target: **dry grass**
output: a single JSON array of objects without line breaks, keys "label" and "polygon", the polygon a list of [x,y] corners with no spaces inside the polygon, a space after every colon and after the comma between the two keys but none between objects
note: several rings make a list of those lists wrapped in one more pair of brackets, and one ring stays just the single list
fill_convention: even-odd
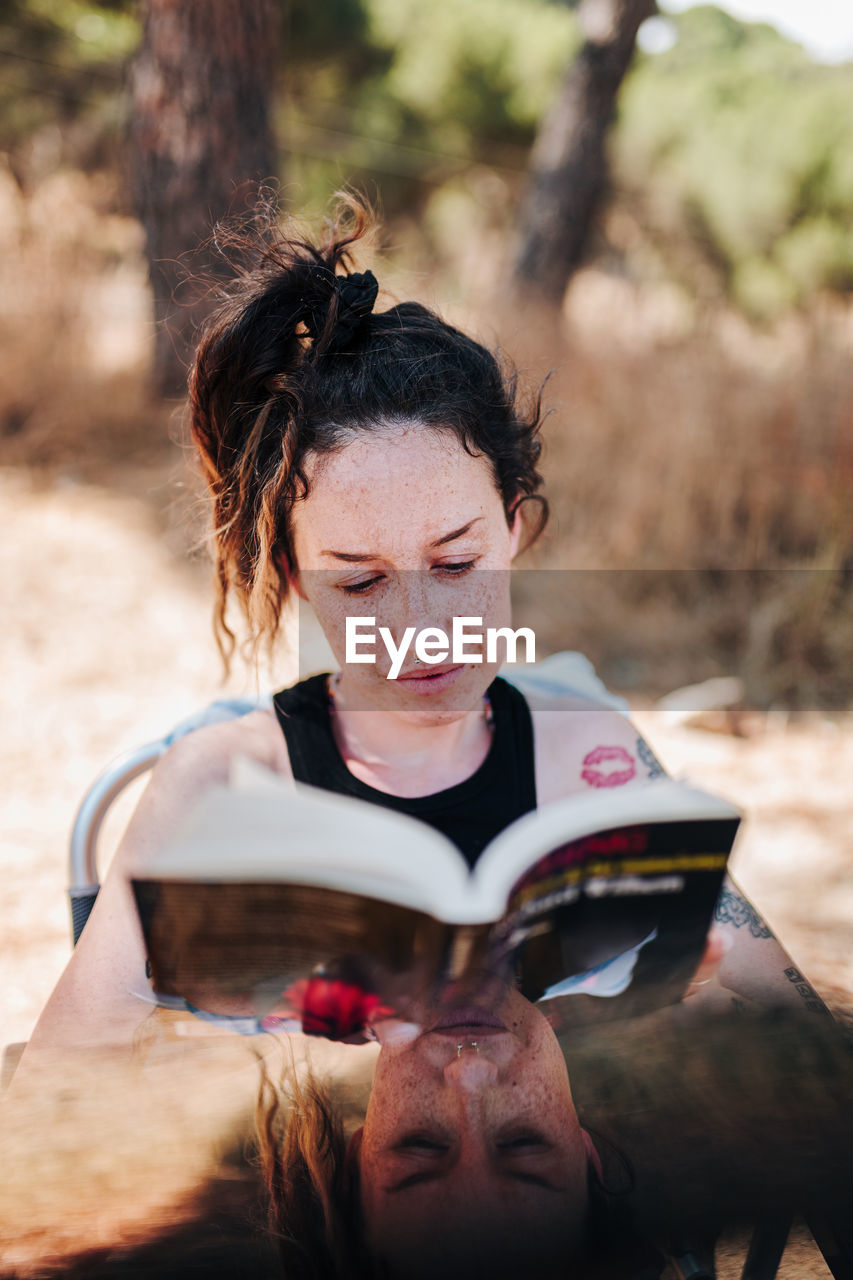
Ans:
[{"label": "dry grass", "polygon": [[114,465],[151,465],[169,445],[171,406],[154,403],[146,389],[151,323],[141,227],[132,219],[113,213],[117,195],[113,179],[57,171],[24,197],[8,170],[0,165],[0,447],[4,464],[54,471],[75,479],[93,478]]},{"label": "dry grass", "polygon": [[513,318],[516,346],[535,372],[547,361],[554,372],[546,393],[554,412],[547,428],[546,475],[555,528],[534,563],[570,574],[526,587],[530,608],[550,602],[539,627],[548,648],[577,647],[587,650],[615,685],[658,692],[734,670],[744,678],[748,704],[840,707],[853,697],[853,508],[848,497],[853,487],[853,311],[828,303],[807,316],[791,317],[772,334],[751,331],[731,313],[701,314],[667,294],[638,290],[626,282],[589,269],[575,278],[561,316],[529,311]]},{"label": "dry grass", "polygon": [[800,318],[791,317],[774,333],[758,334],[730,313],[685,312],[678,328],[667,314],[667,296],[649,296],[619,280],[588,270],[577,277],[568,295],[563,321],[568,354],[555,390],[565,406],[565,426],[555,437],[551,463],[565,476],[560,496],[576,563],[593,566],[677,569],[836,566],[853,547],[853,518],[847,498],[853,478],[853,374],[849,359],[853,336],[853,313],[828,305]]}]

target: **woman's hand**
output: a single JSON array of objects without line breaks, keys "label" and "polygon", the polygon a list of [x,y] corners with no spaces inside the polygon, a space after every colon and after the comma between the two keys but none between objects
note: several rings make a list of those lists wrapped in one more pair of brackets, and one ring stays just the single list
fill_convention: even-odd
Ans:
[{"label": "woman's hand", "polygon": [[59,1050],[80,1046],[131,1045],[135,1031],[152,1010],[144,995],[150,992],[143,940],[129,876],[143,868],[149,856],[166,845],[178,823],[210,785],[228,780],[231,762],[236,755],[247,756],[280,773],[290,770],[286,751],[271,712],[256,712],[238,720],[204,727],[179,740],[157,764],[122,839],[76,948],[40,1017],[21,1062],[23,1066],[39,1050]]}]

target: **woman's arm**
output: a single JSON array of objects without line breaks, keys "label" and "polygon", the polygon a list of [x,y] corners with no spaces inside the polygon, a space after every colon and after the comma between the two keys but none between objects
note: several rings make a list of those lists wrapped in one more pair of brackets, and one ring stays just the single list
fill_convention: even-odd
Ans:
[{"label": "woman's arm", "polygon": [[541,806],[571,795],[597,790],[607,793],[665,776],[665,771],[646,741],[628,718],[613,710],[592,707],[587,703],[576,703],[528,697],[533,723],[537,803]]},{"label": "woman's arm", "polygon": [[[563,707],[553,702],[537,704],[531,699],[535,742],[537,797],[539,805],[592,788],[611,789],[647,782],[666,773],[651,748],[632,722],[616,711]],[[691,1007],[738,1007],[738,1001],[793,1007],[808,1011],[826,1012],[824,1004],[746,897],[727,874],[716,906],[714,937],[718,946],[710,977],[701,976],[691,989]]]},{"label": "woman's arm", "polygon": [[150,855],[165,846],[179,821],[208,786],[228,779],[231,761],[236,754],[246,755],[280,772],[289,768],[280,733],[270,735],[269,713],[255,713],[241,720],[202,728],[178,741],[157,764],[131,819],[76,948],[39,1019],[22,1061],[37,1050],[86,1045],[129,1044],[137,1027],[150,1012],[150,1006],[133,993],[149,990],[142,935],[127,871],[142,868]]},{"label": "woman's arm", "polygon": [[695,991],[697,1005],[738,1008],[746,1002],[785,1006],[804,1012],[827,1014],[826,1006],[773,934],[769,927],[727,873],[715,909],[715,933],[722,942],[722,958],[716,971],[702,988]]}]

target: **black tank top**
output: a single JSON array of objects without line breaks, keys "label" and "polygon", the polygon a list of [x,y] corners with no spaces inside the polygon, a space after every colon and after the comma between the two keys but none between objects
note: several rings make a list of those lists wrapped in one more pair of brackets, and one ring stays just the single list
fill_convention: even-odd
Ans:
[{"label": "black tank top", "polygon": [[470,777],[448,789],[420,797],[401,797],[385,793],[362,782],[348,770],[338,749],[331,729],[327,676],[323,674],[309,678],[275,695],[272,702],[286,741],[295,780],[368,801],[424,821],[448,837],[458,847],[472,867],[486,845],[512,821],[536,807],[532,720],[524,695],[498,676],[488,690],[494,725],[491,747],[484,761]]}]

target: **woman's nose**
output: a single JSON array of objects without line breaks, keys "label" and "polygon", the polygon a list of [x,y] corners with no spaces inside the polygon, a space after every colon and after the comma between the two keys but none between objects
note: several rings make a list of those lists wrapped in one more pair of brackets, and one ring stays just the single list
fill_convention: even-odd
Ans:
[{"label": "woman's nose", "polygon": [[404,570],[399,575],[395,602],[399,623],[403,625],[415,625],[418,630],[428,626],[440,626],[444,625],[445,602],[440,585],[431,579],[427,571],[419,570]]},{"label": "woman's nose", "polygon": [[487,1057],[475,1051],[468,1051],[452,1058],[444,1068],[444,1079],[452,1087],[472,1092],[478,1091],[494,1085],[498,1078],[498,1069],[496,1064]]}]

